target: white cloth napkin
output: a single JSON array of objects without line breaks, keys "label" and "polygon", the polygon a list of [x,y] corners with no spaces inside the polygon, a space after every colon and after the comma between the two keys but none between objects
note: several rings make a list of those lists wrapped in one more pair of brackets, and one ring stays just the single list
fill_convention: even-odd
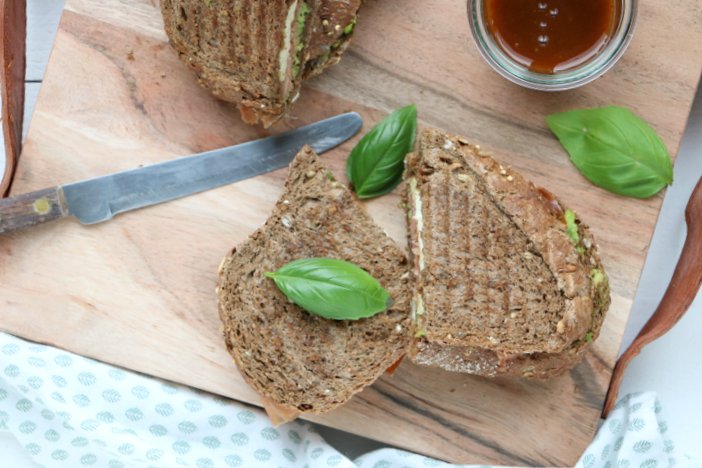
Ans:
[{"label": "white cloth napkin", "polygon": [[[450,464],[396,449],[377,450],[354,460],[348,459],[324,441],[310,424],[298,421],[274,429],[263,412],[245,405],[104,364],[54,348],[28,342],[8,334],[0,333],[0,429],[10,431],[37,463],[46,467],[198,467],[304,467],[373,468],[446,467]],[[654,393],[643,393],[624,397],[600,429],[594,441],[578,462],[577,468],[663,468],[674,465],[672,442],[665,437],[667,427],[660,417],[661,407]]]}]

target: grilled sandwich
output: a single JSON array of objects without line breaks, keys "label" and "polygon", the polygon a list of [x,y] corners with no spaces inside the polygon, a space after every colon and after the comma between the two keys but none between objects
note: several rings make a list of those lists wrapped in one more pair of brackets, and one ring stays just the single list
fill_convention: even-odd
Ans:
[{"label": "grilled sandwich", "polygon": [[182,60],[197,74],[199,82],[219,98],[237,105],[245,122],[268,127],[285,115],[299,94],[303,79],[320,73],[327,67],[338,62],[353,33],[361,0],[161,0],[161,7],[165,29],[170,41]]},{"label": "grilled sandwich", "polygon": [[467,140],[429,129],[420,136],[418,151],[408,156],[406,174],[407,183],[406,200],[409,218],[409,237],[414,288],[412,310],[415,339],[408,353],[414,362],[457,371],[489,376],[508,374],[530,377],[547,377],[559,374],[577,363],[583,351],[597,336],[610,300],[608,284],[593,237],[586,225],[549,192],[538,188],[515,171],[502,166]]}]

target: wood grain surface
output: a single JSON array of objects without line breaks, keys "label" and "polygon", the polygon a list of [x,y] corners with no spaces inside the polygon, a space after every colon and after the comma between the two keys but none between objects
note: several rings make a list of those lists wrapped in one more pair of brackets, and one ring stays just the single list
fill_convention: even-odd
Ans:
[{"label": "wood grain surface", "polygon": [[[598,240],[612,284],[613,302],[601,336],[580,366],[558,379],[534,382],[506,378],[487,380],[403,363],[394,376],[381,379],[342,408],[313,420],[454,462],[541,465],[573,465],[594,433],[662,197],[644,201],[624,199],[595,188],[579,175],[544,124],[545,114],[578,107],[614,104],[628,106],[652,124],[675,155],[700,73],[702,57],[702,30],[696,0],[680,0],[675,7],[653,0],[642,0],[638,31],[626,56],[604,77],[581,90],[552,94],[529,91],[504,81],[482,62],[469,38],[463,0],[371,0],[364,6],[352,47],[339,65],[306,86],[292,114],[273,131],[290,128],[350,109],[362,113],[367,130],[390,110],[412,101],[418,104],[421,123],[465,135],[495,153],[496,157],[557,194],[587,221]],[[254,404],[259,399],[243,381],[226,352],[220,335],[215,293],[216,269],[223,255],[264,222],[282,188],[287,171],[283,170],[166,204],[118,216],[109,223],[86,227],[67,219],[0,238],[0,328],[23,337]],[[167,44],[155,0],[106,1],[68,0],[19,166],[13,195],[249,140],[268,133],[242,124],[237,111],[201,89]],[[366,203],[371,216],[402,246],[405,242],[404,218],[397,193]],[[341,179],[345,159],[357,138],[323,157]]]}]

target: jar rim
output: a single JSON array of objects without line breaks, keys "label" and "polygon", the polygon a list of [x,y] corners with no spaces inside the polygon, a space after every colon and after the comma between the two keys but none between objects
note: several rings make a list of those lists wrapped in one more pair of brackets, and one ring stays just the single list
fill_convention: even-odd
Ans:
[{"label": "jar rim", "polygon": [[619,23],[612,37],[602,50],[593,59],[566,71],[549,74],[534,72],[519,64],[505,53],[495,40],[492,34],[487,30],[483,15],[483,6],[484,0],[468,0],[467,10],[470,30],[475,44],[481,56],[497,73],[512,82],[531,89],[546,91],[560,91],[572,89],[582,86],[595,80],[611,69],[624,53],[630,44],[635,29],[638,7],[638,0],[618,0],[621,4]]}]

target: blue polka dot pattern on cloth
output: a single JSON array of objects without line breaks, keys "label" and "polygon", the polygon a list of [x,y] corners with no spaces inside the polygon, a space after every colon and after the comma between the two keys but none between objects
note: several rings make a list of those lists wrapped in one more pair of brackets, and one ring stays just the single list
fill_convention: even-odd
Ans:
[{"label": "blue polka dot pattern on cloth", "polygon": [[[49,347],[30,343],[0,332],[0,429],[10,431],[37,463],[47,467],[232,467],[301,467],[372,468],[447,467],[446,463],[395,449],[378,450],[351,461],[325,442],[308,423],[297,421],[275,428],[260,410],[238,403],[120,369]],[[664,436],[668,426],[660,418],[661,407],[653,393],[627,396],[620,402],[578,463],[577,468],[622,467],[663,468],[673,463],[673,443]]]}]

